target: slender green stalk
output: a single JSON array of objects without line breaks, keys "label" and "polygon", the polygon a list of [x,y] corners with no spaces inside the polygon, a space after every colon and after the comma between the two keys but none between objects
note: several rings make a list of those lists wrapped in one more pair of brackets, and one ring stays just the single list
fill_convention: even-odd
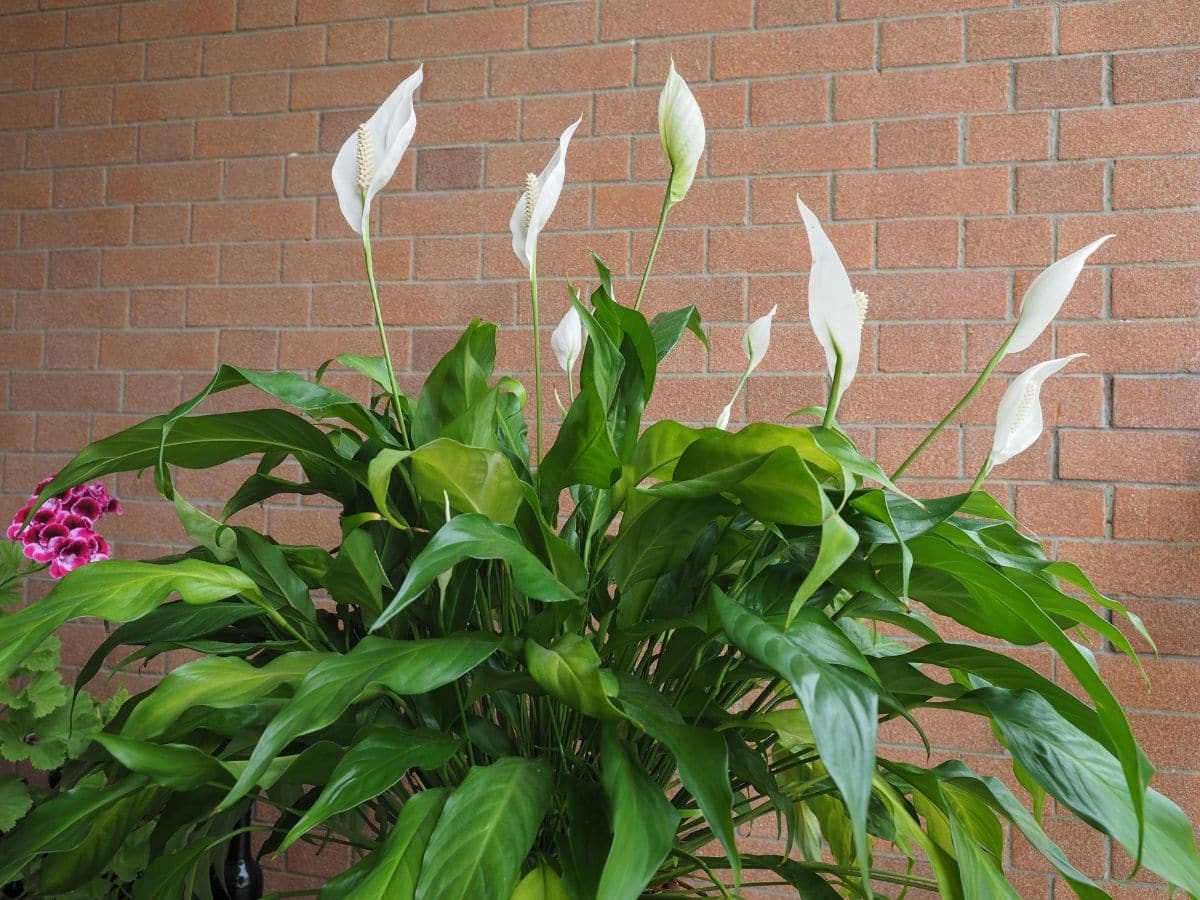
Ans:
[{"label": "slender green stalk", "polygon": [[843,373],[843,355],[837,350],[835,344],[835,367],[829,396],[823,420],[823,427],[830,428],[834,422],[840,399],[840,390]]},{"label": "slender green stalk", "polygon": [[992,469],[992,465],[989,458],[984,463],[971,485],[970,490],[973,491],[980,489],[984,481]]},{"label": "slender green stalk", "polygon": [[539,464],[542,457],[542,374],[541,351],[540,314],[538,294],[535,248],[530,255],[530,265],[529,274],[533,329],[535,404],[535,463]]},{"label": "slender green stalk", "polygon": [[669,179],[655,235],[640,283],[634,306],[635,310],[639,309],[651,270],[665,227],[668,212],[671,206],[670,197],[670,181]]},{"label": "slender green stalk", "polygon": [[364,192],[364,209],[362,227],[362,237],[366,270],[372,298],[375,320],[381,343],[389,383],[388,387],[394,412],[403,442],[408,443],[403,411],[400,401],[400,394],[385,329],[373,265],[373,254],[371,246],[369,208],[366,204]]},{"label": "slender green stalk", "polygon": [[899,478],[944,428],[954,420],[961,411],[980,390],[988,378],[1005,355],[1012,336],[1011,332],[989,361],[972,386],[960,400],[925,437],[891,475],[893,481]]}]

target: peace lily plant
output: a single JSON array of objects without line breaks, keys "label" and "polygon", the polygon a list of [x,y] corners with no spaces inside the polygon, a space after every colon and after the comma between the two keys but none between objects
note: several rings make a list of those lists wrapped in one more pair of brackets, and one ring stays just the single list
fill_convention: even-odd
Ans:
[{"label": "peace lily plant", "polygon": [[[758,885],[783,886],[806,898],[901,897],[914,887],[952,898],[1017,898],[1002,871],[1006,830],[1019,832],[1081,898],[1107,895],[1040,827],[1046,799],[1127,848],[1134,864],[1200,895],[1200,859],[1185,815],[1149,785],[1152,769],[1086,644],[1105,640],[1138,662],[1117,617],[1142,625],[1070,563],[1053,560],[981,486],[989,472],[1032,444],[1042,431],[1039,387],[1072,357],[1041,362],[1013,380],[998,409],[994,447],[969,491],[917,501],[895,483],[930,440],[925,439],[892,477],[856,449],[836,415],[854,381],[866,308],[815,213],[799,203],[810,252],[808,315],[829,367],[830,390],[812,426],[758,422],[727,431],[735,399],[768,350],[774,308],[745,332],[746,371],[713,428],[642,420],[662,361],[689,332],[708,343],[694,306],[645,317],[639,308],[670,208],[685,200],[704,147],[704,120],[691,92],[672,66],[659,104],[659,128],[671,171],[652,248],[633,303],[623,303],[604,263],[589,297],[568,286],[568,309],[550,344],[569,381],[557,436],[543,449],[538,243],[562,189],[574,122],[563,131],[548,164],[519,191],[510,223],[514,252],[528,273],[535,357],[532,455],[525,387],[494,369],[497,326],[474,320],[413,397],[399,389],[388,353],[371,252],[371,207],[413,136],[419,69],[340,148],[332,173],[346,223],[360,235],[383,356],[331,360],[364,376],[378,393],[367,405],[298,374],[223,366],[201,393],[172,410],[84,448],[17,518],[19,535],[43,500],[112,473],[150,469],[196,545],[152,561],[96,560],[65,575],[47,597],[8,617],[0,634],[0,668],[12,677],[66,621],[95,615],[115,627],[77,677],[82,689],[115,647],[133,648],[132,661],[183,648],[195,656],[125,703],[65,768],[61,785],[0,838],[0,884],[22,877],[32,896],[209,897],[208,872],[253,803],[267,860],[299,842],[350,847],[354,863],[317,892],[320,898],[607,899],[749,896]],[[922,742],[925,709],[984,719],[1012,758],[1013,783],[975,772],[962,762],[898,759],[877,744],[880,725],[893,722]],[[341,541],[333,548],[282,543],[237,523],[236,512],[280,495],[322,494],[340,506]],[[931,433],[949,424],[1006,354],[1029,346],[1056,315],[1097,241],[1053,264],[1030,285],[1013,328],[974,386]],[[214,519],[173,487],[176,468],[205,468],[251,455],[258,465]],[[1047,647],[1079,684],[1078,696],[1023,663],[1008,647]],[[266,409],[197,415],[207,396],[240,386],[268,395]],[[739,830],[758,821],[782,837],[777,853],[739,848]],[[123,882],[111,864],[131,841],[146,847],[144,868]],[[944,620],[979,636],[994,649],[943,635]],[[289,457],[304,475],[296,482],[277,473]]]}]

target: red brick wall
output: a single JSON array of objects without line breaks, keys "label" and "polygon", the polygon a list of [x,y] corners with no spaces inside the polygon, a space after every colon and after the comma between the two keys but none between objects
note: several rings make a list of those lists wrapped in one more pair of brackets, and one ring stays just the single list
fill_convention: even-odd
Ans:
[{"label": "red brick wall", "polygon": [[[0,0],[0,443],[4,510],[83,443],[171,405],[202,384],[217,362],[311,369],[336,351],[374,348],[357,244],[338,212],[327,176],[333,149],[420,58],[426,63],[415,141],[384,199],[377,257],[395,353],[413,385],[470,316],[527,324],[525,294],[506,228],[525,171],[540,170],[560,129],[584,115],[568,158],[568,184],[538,254],[545,275],[588,277],[591,247],[628,283],[642,270],[666,175],[655,127],[656,95],[670,57],[693,85],[709,126],[709,148],[691,195],[673,212],[647,305],[697,303],[712,326],[713,358],[687,346],[663,381],[655,412],[707,422],[723,407],[742,363],[738,337],[746,319],[780,304],[773,349],[734,418],[775,417],[824,398],[821,355],[805,321],[803,276],[808,259],[792,196],[797,192],[825,218],[856,283],[872,295],[862,370],[843,408],[862,444],[893,465],[964,390],[1009,326],[1015,299],[1040,266],[1108,231],[1118,235],[1095,256],[1055,327],[1006,368],[1076,351],[1090,353],[1046,388],[1049,434],[993,482],[1026,523],[1144,616],[1165,655],[1145,660],[1156,687],[1147,695],[1130,665],[1106,653],[1099,657],[1161,772],[1159,786],[1200,818],[1200,537],[1200,381],[1195,374],[1200,344],[1200,6],[1193,0],[756,0],[520,2],[481,0]],[[932,490],[963,485],[985,456],[1000,382],[991,385],[913,471]],[[123,554],[151,554],[179,534],[146,485],[120,479],[129,511],[115,526]],[[1097,837],[1051,818],[1051,825],[1087,872],[1121,877],[1129,867]],[[258,515],[277,534],[319,539],[332,531],[324,511],[300,503]],[[943,749],[992,771],[1003,767],[989,733],[960,728],[940,732]],[[1028,851],[1013,847],[1014,879],[1027,897],[1046,897],[1050,883]],[[504,337],[501,366],[529,369],[528,334],[518,325]],[[184,489],[200,502],[226,496],[233,479],[185,476]],[[76,661],[99,630],[77,627],[67,647]],[[566,309],[560,285],[544,289],[549,319]],[[1119,897],[1158,896],[1152,888],[1122,887]],[[292,861],[293,871],[323,871],[312,859]]]}]

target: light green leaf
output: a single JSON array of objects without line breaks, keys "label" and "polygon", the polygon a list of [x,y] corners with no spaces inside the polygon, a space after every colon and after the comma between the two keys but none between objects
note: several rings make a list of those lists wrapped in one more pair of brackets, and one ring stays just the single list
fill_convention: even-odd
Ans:
[{"label": "light green leaf", "polygon": [[575,634],[568,634],[559,640],[552,649],[544,648],[531,639],[525,642],[526,663],[530,674],[539,685],[571,707],[595,718],[620,718],[621,714],[611,703],[604,688],[600,668],[600,660],[591,642],[585,637]]},{"label": "light green leaf", "polygon": [[507,458],[499,451],[467,446],[448,438],[440,438],[415,449],[409,459],[415,489],[422,499],[441,508],[444,495],[448,495],[451,508],[461,513],[478,513],[499,524],[512,524],[523,497],[522,485]]},{"label": "light green leaf", "polygon": [[7,773],[0,773],[0,833],[11,831],[19,820],[32,806],[32,799],[27,788],[21,779],[14,775]]},{"label": "light green leaf", "polygon": [[529,872],[518,884],[511,896],[510,900],[572,900],[557,872],[544,862]]}]

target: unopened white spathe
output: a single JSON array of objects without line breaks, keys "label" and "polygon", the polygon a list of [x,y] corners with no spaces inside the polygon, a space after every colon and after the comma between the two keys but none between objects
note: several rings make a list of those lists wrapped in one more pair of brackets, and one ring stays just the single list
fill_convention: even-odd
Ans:
[{"label": "unopened white spathe", "polygon": [[560,136],[558,146],[547,165],[539,176],[530,176],[527,180],[525,189],[519,197],[510,220],[513,250],[526,269],[531,269],[535,255],[537,239],[557,204],[565,179],[565,166],[567,149],[570,139],[581,121],[582,117],[565,129]]},{"label": "unopened white spathe", "polygon": [[743,346],[748,359],[747,375],[754,371],[768,352],[771,336],[771,328],[773,319],[777,312],[777,305],[772,307],[768,313],[760,317],[750,324],[746,330],[743,340]]},{"label": "unopened white spathe", "polygon": [[715,427],[722,430],[726,430],[731,417],[732,407],[732,401],[725,406],[715,421]]},{"label": "unopened white spathe", "polygon": [[1001,464],[1022,452],[1036,442],[1043,429],[1043,416],[1040,401],[1040,390],[1046,379],[1060,370],[1073,360],[1087,354],[1078,353],[1040,363],[1027,369],[1013,379],[1003,396],[998,407],[993,446],[988,458],[989,467]]},{"label": "unopened white spathe", "polygon": [[347,138],[340,149],[332,167],[332,178],[342,214],[354,232],[362,234],[368,219],[371,200],[391,179],[414,134],[416,125],[413,96],[423,79],[423,69],[419,68],[398,86],[369,119]]},{"label": "unopened white spathe", "polygon": [[669,189],[668,202],[673,204],[683,199],[691,185],[705,144],[705,127],[702,113],[689,87],[676,70],[672,59],[666,82],[660,95],[658,111],[658,124],[663,147],[672,167]]},{"label": "unopened white spathe", "polygon": [[797,196],[797,203],[806,231],[812,259],[808,285],[808,302],[810,323],[824,351],[830,378],[834,377],[838,355],[843,362],[837,396],[831,399],[836,404],[854,379],[859,363],[864,307],[856,297],[843,263],[814,213]]},{"label": "unopened white spathe", "polygon": [[585,338],[581,317],[575,306],[571,305],[553,332],[551,338],[551,347],[560,366],[564,372],[570,373],[576,361],[582,354]]},{"label": "unopened white spathe", "polygon": [[1058,313],[1080,274],[1087,259],[1092,253],[1114,235],[1110,234],[1097,239],[1084,247],[1060,259],[1041,272],[1028,287],[1022,299],[1018,321],[1007,346],[1007,353],[1019,352],[1031,346]]}]

